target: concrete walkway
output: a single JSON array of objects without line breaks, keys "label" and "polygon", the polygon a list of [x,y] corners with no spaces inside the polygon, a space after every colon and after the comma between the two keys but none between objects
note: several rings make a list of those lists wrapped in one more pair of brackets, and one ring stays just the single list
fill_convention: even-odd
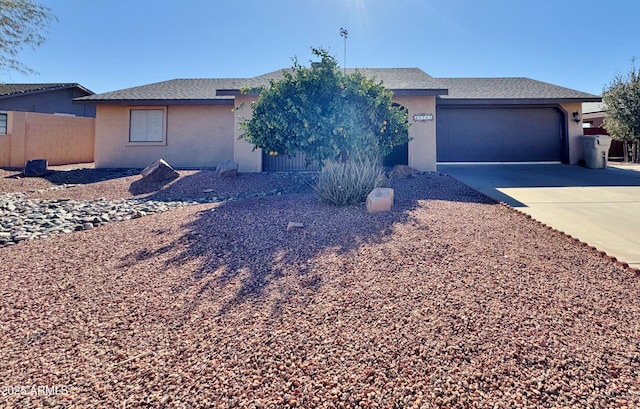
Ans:
[{"label": "concrete walkway", "polygon": [[506,203],[559,230],[578,238],[635,268],[640,268],[640,165],[612,165],[605,169],[594,170],[576,166],[553,164],[538,165],[530,164],[480,165],[444,165],[438,165],[438,172],[450,175],[473,188],[495,199]]}]

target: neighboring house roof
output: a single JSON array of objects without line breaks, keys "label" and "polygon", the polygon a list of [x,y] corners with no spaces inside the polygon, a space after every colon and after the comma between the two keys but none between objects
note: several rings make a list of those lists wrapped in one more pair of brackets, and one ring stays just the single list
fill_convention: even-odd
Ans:
[{"label": "neighboring house roof", "polygon": [[447,96],[440,96],[444,103],[454,103],[458,101],[468,103],[473,101],[482,102],[497,102],[501,101],[510,102],[518,101],[523,103],[570,102],[578,102],[589,101],[594,102],[601,101],[601,97],[583,92],[523,77],[513,78],[435,78],[450,91]]},{"label": "neighboring house roof", "polygon": [[605,111],[605,107],[604,103],[600,102],[586,102],[582,104],[582,108],[583,114],[604,113]]},{"label": "neighboring house roof", "polygon": [[54,91],[73,88],[78,88],[79,90],[87,95],[93,95],[94,93],[86,88],[76,83],[34,83],[30,84],[24,83],[0,83],[0,99],[10,98],[14,97],[34,94]]}]

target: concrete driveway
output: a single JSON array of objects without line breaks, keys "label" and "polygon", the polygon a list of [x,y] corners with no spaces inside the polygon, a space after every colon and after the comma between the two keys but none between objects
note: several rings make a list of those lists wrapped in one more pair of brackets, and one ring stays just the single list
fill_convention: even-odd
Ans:
[{"label": "concrete driveway", "polygon": [[640,268],[640,165],[613,165],[603,169],[594,170],[577,166],[550,164],[466,165],[438,165],[438,172],[450,175],[471,187],[495,199],[506,203],[530,215],[535,219],[573,236],[636,268]]}]

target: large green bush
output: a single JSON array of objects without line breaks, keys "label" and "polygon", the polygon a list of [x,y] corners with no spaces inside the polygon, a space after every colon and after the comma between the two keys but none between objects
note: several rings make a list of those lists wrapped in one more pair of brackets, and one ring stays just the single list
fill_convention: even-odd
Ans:
[{"label": "large green bush", "polygon": [[313,53],[322,59],[319,63],[313,63],[309,68],[299,65],[295,59],[291,70],[283,71],[283,79],[271,82],[270,86],[260,90],[256,101],[251,104],[253,111],[252,117],[240,123],[244,130],[243,138],[269,154],[294,156],[297,152],[303,152],[309,161],[318,160],[321,164],[328,160],[347,161],[355,151],[366,156],[387,155],[394,146],[409,142],[408,130],[409,126],[407,110],[393,104],[391,91],[385,88],[383,84],[358,72],[346,74],[339,69],[335,58],[322,49],[313,49]]}]

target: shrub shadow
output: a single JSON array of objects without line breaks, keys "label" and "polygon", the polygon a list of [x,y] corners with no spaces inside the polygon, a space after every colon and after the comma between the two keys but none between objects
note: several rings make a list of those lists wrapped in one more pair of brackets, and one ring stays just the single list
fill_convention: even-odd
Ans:
[{"label": "shrub shadow", "polygon": [[144,200],[168,201],[173,200],[206,202],[217,202],[232,199],[244,199],[254,197],[260,197],[291,193],[310,193],[312,189],[309,184],[313,178],[313,174],[308,173],[302,174],[290,174],[240,173],[237,177],[231,178],[220,177],[217,172],[207,169],[166,182],[149,183],[141,179],[132,183],[128,191],[135,195],[150,193]]},{"label": "shrub shadow", "polygon": [[[411,211],[417,207],[428,206],[428,200],[470,201],[491,204],[490,200],[447,176],[431,173],[391,181],[390,187],[394,188],[396,200],[392,212],[369,214],[364,205],[337,207],[321,203],[310,186],[294,176],[244,175],[252,182],[241,198],[211,204],[208,209],[198,213],[196,218],[183,226],[184,232],[176,244],[181,248],[181,252],[166,261],[166,267],[196,266],[184,284],[176,286],[184,291],[195,285],[199,288],[182,311],[187,316],[206,296],[221,301],[217,314],[223,314],[248,302],[269,298],[274,315],[286,305],[290,291],[317,293],[323,286],[322,266],[334,259],[336,263],[348,263],[350,258],[343,255],[356,254],[360,246],[389,240],[396,225],[411,222]],[[181,185],[190,186],[203,174],[196,174],[177,181],[166,189],[146,198],[156,200],[181,190]],[[157,252],[139,251],[122,258],[125,264],[157,256]],[[228,184],[246,185],[238,181],[224,181],[210,193],[221,196],[230,192]],[[289,221],[304,223],[304,228],[287,230]],[[271,284],[277,284],[278,291],[267,291]],[[161,253],[167,252],[167,247],[162,247]],[[333,265],[339,270],[343,265]]]}]

